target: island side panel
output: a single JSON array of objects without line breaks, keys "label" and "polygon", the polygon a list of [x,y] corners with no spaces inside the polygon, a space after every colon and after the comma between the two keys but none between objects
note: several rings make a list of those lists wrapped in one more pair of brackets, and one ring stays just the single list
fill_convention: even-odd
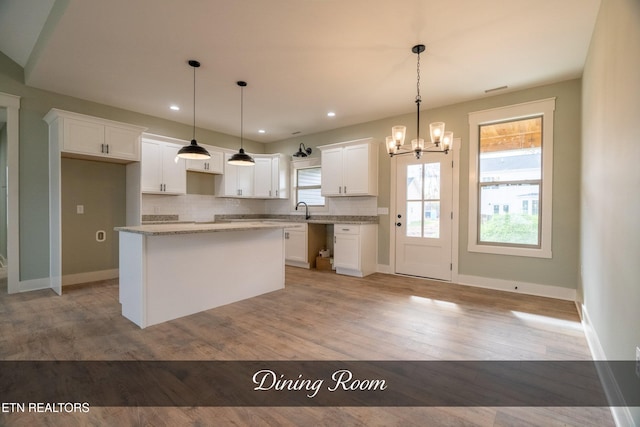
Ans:
[{"label": "island side panel", "polygon": [[145,236],[141,234],[125,232],[119,232],[119,299],[122,306],[122,315],[142,328],[146,327],[145,320],[145,309],[144,305],[145,293],[145,279],[144,275],[145,269]]},{"label": "island side panel", "polygon": [[284,288],[284,242],[282,229],[254,229],[250,230],[168,235],[152,235],[146,236],[145,252],[146,256],[145,276],[146,284],[146,318],[144,325],[148,326]]}]

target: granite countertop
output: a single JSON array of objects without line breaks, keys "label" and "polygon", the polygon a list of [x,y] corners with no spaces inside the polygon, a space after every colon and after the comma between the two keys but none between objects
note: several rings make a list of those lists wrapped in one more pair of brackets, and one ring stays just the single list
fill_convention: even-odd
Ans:
[{"label": "granite countertop", "polygon": [[149,224],[137,226],[114,227],[114,231],[127,232],[154,236],[161,235],[191,234],[203,233],[237,231],[267,229],[281,229],[299,226],[301,224],[282,221],[253,221],[247,222],[243,221],[241,222],[203,223],[192,222],[188,223],[175,223]]}]

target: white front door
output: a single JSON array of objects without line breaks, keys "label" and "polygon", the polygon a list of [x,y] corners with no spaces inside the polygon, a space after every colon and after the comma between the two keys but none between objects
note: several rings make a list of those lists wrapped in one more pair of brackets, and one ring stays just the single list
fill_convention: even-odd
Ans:
[{"label": "white front door", "polygon": [[421,159],[417,159],[413,156],[405,156],[397,157],[396,211],[394,215],[395,226],[395,272],[397,273],[450,281],[452,273],[452,206],[453,174],[452,157],[443,153],[432,154],[424,153]]}]

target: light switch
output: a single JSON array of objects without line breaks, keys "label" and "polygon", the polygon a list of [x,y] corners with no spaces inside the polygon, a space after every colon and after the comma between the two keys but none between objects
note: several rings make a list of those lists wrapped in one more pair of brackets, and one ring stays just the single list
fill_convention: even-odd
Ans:
[{"label": "light switch", "polygon": [[84,214],[84,205],[77,205],[76,208],[77,214]]}]

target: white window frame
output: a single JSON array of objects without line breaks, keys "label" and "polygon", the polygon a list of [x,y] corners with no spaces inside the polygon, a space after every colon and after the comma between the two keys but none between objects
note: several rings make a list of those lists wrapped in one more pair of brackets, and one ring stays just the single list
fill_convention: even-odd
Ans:
[{"label": "white window frame", "polygon": [[[306,159],[292,160],[291,165],[291,187],[292,191],[290,199],[291,203],[291,213],[295,212],[295,208],[297,203],[297,170],[321,166],[321,158],[304,158]],[[317,213],[325,213],[329,211],[329,198],[325,197],[325,206],[309,206],[309,211]]]},{"label": "white window frame", "polygon": [[[468,233],[468,251],[473,252],[541,258],[552,258],[552,219],[553,157],[553,140],[555,97],[541,100],[486,110],[469,113],[469,204]],[[478,202],[479,132],[480,126],[490,124],[527,118],[541,115],[543,119],[542,136],[542,177],[540,206],[541,212],[540,219],[541,223],[540,248],[517,247],[492,243],[478,243],[478,225],[479,219]]]}]

